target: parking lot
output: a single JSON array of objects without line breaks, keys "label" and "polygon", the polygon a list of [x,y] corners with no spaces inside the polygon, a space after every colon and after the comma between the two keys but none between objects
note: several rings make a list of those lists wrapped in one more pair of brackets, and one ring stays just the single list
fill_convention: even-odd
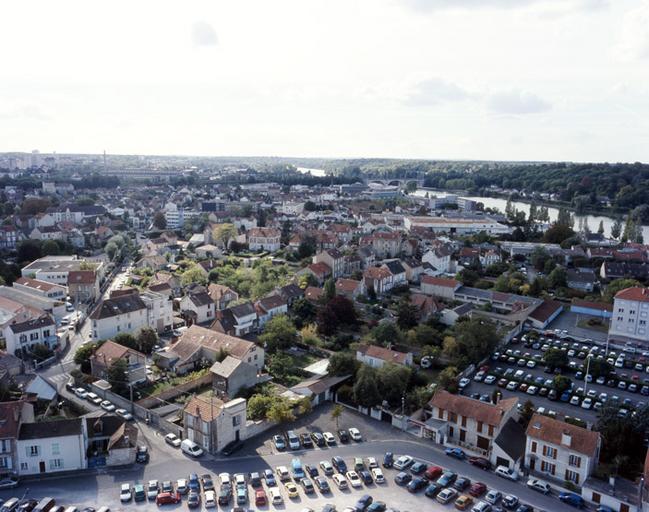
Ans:
[{"label": "parking lot", "polygon": [[[464,394],[488,400],[496,388],[502,393],[503,397],[518,396],[522,404],[529,399],[537,408],[542,407],[548,412],[580,419],[591,424],[597,420],[597,410],[607,404],[622,408],[621,414],[629,414],[636,408],[642,407],[649,402],[649,374],[647,370],[649,363],[649,353],[641,353],[629,348],[627,352],[610,350],[607,355],[604,348],[593,343],[577,342],[569,338],[541,334],[537,340],[516,338],[501,352],[496,352],[482,374],[472,377],[472,381],[462,390]],[[568,355],[569,367],[560,369],[551,368],[544,363],[543,356],[551,348],[560,349]],[[586,383],[586,369],[590,371],[589,354],[593,360],[608,361],[612,370],[609,376],[593,376],[590,372]],[[553,380],[555,375],[560,373],[571,380],[572,389],[565,393],[555,393]]]}]

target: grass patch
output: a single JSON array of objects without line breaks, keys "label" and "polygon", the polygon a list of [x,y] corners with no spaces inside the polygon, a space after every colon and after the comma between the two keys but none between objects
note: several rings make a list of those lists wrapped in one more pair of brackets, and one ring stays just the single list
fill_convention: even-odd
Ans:
[{"label": "grass patch", "polygon": [[153,395],[200,377],[201,377],[209,373],[209,368],[197,371],[181,376],[170,378],[166,381],[159,381],[153,384],[138,389],[143,398]]},{"label": "grass patch", "polygon": [[589,319],[582,319],[577,322],[577,327],[588,330],[591,330],[604,333],[608,333],[609,327],[609,323],[603,320],[602,319],[602,323],[598,324],[589,323]]}]

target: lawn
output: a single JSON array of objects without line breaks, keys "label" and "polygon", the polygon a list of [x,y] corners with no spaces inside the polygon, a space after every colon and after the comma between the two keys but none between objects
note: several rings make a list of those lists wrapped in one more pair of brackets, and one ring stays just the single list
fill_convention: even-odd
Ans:
[{"label": "lawn", "polygon": [[596,331],[604,333],[608,333],[609,325],[607,321],[603,320],[601,324],[597,324],[591,325],[588,319],[580,319],[577,323],[577,327],[585,329],[590,330]]}]

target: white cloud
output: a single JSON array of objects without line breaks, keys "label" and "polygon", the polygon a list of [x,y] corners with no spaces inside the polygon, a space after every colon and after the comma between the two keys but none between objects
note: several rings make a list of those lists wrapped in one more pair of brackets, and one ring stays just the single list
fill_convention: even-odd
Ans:
[{"label": "white cloud", "polygon": [[204,21],[198,21],[193,24],[192,29],[192,41],[195,46],[215,46],[218,42],[217,35],[212,25]]},{"label": "white cloud", "polygon": [[511,90],[513,91],[499,92],[489,95],[486,102],[489,110],[497,114],[514,115],[520,115],[540,113],[550,111],[553,105],[536,95],[525,91]]},{"label": "white cloud", "polygon": [[615,55],[622,61],[645,60],[649,59],[649,1],[644,1],[640,6],[626,13],[622,21],[619,39],[618,43],[613,50]]},{"label": "white cloud", "polygon": [[467,99],[471,96],[469,92],[457,84],[438,78],[431,78],[418,83],[406,99],[406,104],[417,106],[425,106],[454,101],[461,101]]},{"label": "white cloud", "polygon": [[416,10],[423,11],[429,11],[447,9],[517,9],[524,8],[535,5],[544,6],[559,6],[573,10],[587,11],[600,9],[609,5],[609,0],[401,0],[406,5]]}]

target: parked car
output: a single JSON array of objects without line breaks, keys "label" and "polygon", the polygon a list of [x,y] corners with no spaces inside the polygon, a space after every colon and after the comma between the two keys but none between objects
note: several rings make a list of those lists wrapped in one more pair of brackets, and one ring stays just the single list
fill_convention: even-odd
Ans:
[{"label": "parked car", "polygon": [[456,490],[452,488],[444,488],[437,494],[436,499],[440,504],[446,504],[450,502],[456,498],[458,494]]},{"label": "parked car", "polygon": [[544,494],[550,493],[551,489],[549,485],[545,482],[534,478],[530,478],[527,482],[527,487],[531,489],[535,490]]},{"label": "parked car", "polygon": [[446,447],[445,452],[446,455],[460,460],[464,460],[466,458],[466,454],[462,449],[458,448],[447,448]]},{"label": "parked car", "polygon": [[137,447],[136,454],[136,462],[141,463],[148,463],[149,461],[149,456],[148,447],[144,445],[140,445]]},{"label": "parked car", "polygon": [[387,468],[391,468],[393,466],[394,462],[394,456],[392,452],[386,452],[383,459],[383,467]]},{"label": "parked car", "polygon": [[468,458],[468,462],[473,465],[480,468],[485,470],[489,470],[491,467],[491,462],[487,459],[483,457],[479,457],[473,456]]},{"label": "parked car", "polygon": [[339,430],[338,430],[337,434],[339,439],[341,443],[348,443],[350,439],[347,431],[343,429]]},{"label": "parked car", "polygon": [[130,502],[132,499],[132,490],[130,484],[126,483],[120,486],[120,501],[123,503]]},{"label": "parked car", "polygon": [[519,477],[518,472],[505,466],[498,466],[495,470],[495,474],[499,476],[513,481],[517,481]]},{"label": "parked car", "polygon": [[348,429],[349,433],[349,434],[352,440],[358,442],[362,441],[362,437],[360,432],[357,428],[353,427]]},{"label": "parked car", "polygon": [[402,455],[394,462],[393,467],[398,470],[401,470],[406,469],[412,465],[414,461],[414,460],[411,456],[407,455]]},{"label": "parked car", "polygon": [[176,448],[179,448],[181,444],[181,440],[174,434],[170,433],[165,435],[165,442],[170,445]]},{"label": "parked car", "polygon": [[427,480],[421,477],[416,477],[409,482],[406,487],[409,492],[414,493],[418,492],[422,490],[427,486],[428,482]]},{"label": "parked car", "polygon": [[284,450],[286,447],[286,443],[284,437],[280,435],[274,435],[273,437],[273,441],[274,445],[277,450]]},{"label": "parked car", "polygon": [[181,500],[181,495],[177,492],[163,492],[157,495],[155,502],[158,507],[165,504],[178,504]]},{"label": "parked car", "polygon": [[307,433],[301,433],[300,435],[300,439],[301,443],[304,448],[313,448],[313,442],[309,434]]},{"label": "parked car", "polygon": [[412,479],[412,474],[408,473],[402,471],[395,476],[395,482],[397,485],[404,486],[408,484]]},{"label": "parked car", "polygon": [[585,502],[584,498],[580,495],[572,492],[561,492],[559,495],[559,500],[574,507],[578,508],[582,508],[585,506]]},{"label": "parked car", "polygon": [[449,486],[453,484],[457,478],[457,474],[453,472],[449,471],[446,471],[437,479],[437,483],[445,487]]}]

